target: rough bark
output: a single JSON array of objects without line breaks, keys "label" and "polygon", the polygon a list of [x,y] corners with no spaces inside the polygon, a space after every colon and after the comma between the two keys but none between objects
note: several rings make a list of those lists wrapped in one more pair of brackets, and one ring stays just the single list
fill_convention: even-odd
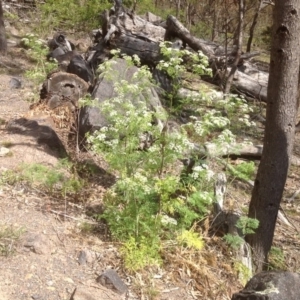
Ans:
[{"label": "rough bark", "polygon": [[145,64],[151,66],[155,66],[159,62],[160,58],[160,51],[159,44],[154,42],[133,36],[132,35],[122,34],[121,36],[114,38],[110,41],[110,47],[113,49],[120,49],[122,54],[123,53],[131,56],[135,54],[139,56],[142,64]]},{"label": "rough bark", "polygon": [[176,5],[176,18],[179,18],[180,9],[181,5],[181,0],[177,0]]},{"label": "rough bark", "polygon": [[7,44],[5,28],[4,23],[3,9],[2,5],[2,1],[0,0],[0,52],[3,56],[4,55],[7,53]]},{"label": "rough bark", "polygon": [[270,73],[268,87],[268,94],[266,122],[263,152],[256,179],[249,208],[249,217],[258,219],[260,224],[255,234],[247,236],[247,240],[252,247],[254,255],[253,258],[256,271],[260,271],[266,266],[268,253],[271,248],[279,206],[281,201],[291,159],[292,148],[293,144],[297,110],[298,82],[300,50],[300,0],[276,0],[273,15],[274,26],[271,53]]},{"label": "rough bark", "polygon": [[78,100],[86,94],[89,86],[87,83],[76,75],[63,72],[56,72],[50,75],[44,83],[40,93],[40,102],[45,103],[52,109],[59,107],[64,105],[69,107],[73,112],[78,106]]}]

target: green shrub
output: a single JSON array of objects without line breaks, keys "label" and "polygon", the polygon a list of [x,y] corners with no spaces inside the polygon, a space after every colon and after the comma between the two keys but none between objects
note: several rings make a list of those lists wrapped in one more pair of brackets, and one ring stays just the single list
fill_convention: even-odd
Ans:
[{"label": "green shrub", "polygon": [[269,251],[268,262],[269,260],[268,269],[271,270],[287,270],[287,267],[285,259],[285,255],[282,249],[278,247],[272,246],[270,252]]},{"label": "green shrub", "polygon": [[232,172],[235,177],[246,180],[247,181],[252,180],[254,175],[255,175],[256,169],[255,163],[252,161],[248,161],[250,162],[243,162],[233,167],[232,168]]},{"label": "green shrub", "polygon": [[61,30],[72,30],[76,32],[78,31],[82,32],[91,30],[92,29],[99,28],[100,23],[100,19],[99,15],[103,10],[112,6],[112,3],[108,0],[63,0],[59,1],[53,0],[48,0],[44,3],[38,4],[38,9],[41,15],[41,23],[37,30],[42,32],[49,31],[49,28],[53,30],[58,28]]},{"label": "green shrub", "polygon": [[241,230],[242,236],[242,237],[237,235],[229,234],[224,235],[224,239],[227,243],[231,247],[234,249],[238,249],[244,242],[244,237],[248,234],[253,234],[258,227],[259,226],[259,222],[257,219],[253,219],[246,216],[241,216],[237,222],[236,227]]},{"label": "green shrub", "polygon": [[[101,104],[101,110],[105,114],[110,126],[104,127],[87,137],[92,149],[103,156],[113,170],[118,172],[119,178],[116,184],[107,193],[104,199],[106,208],[104,213],[98,217],[107,221],[113,238],[125,243],[122,251],[126,266],[132,268],[137,268],[139,264],[135,265],[130,262],[136,256],[141,257],[140,267],[159,260],[159,250],[164,239],[176,239],[177,232],[188,232],[183,230],[190,230],[194,222],[203,218],[208,214],[208,207],[213,202],[211,185],[207,184],[208,190],[197,191],[200,181],[210,182],[204,173],[199,172],[194,178],[189,175],[182,181],[179,174],[168,174],[168,170],[180,159],[192,145],[189,141],[185,130],[182,128],[175,132],[167,132],[152,124],[154,119],[158,119],[165,124],[170,117],[163,111],[155,112],[150,110],[145,102],[138,100],[140,94],[146,95],[148,89],[152,86],[150,71],[145,67],[141,67],[131,82],[119,82],[110,68],[113,60],[102,65],[101,70],[113,83],[118,96],[108,100]],[[198,235],[191,232],[181,239],[181,243],[189,247],[193,246],[199,249],[203,242],[199,236],[199,243],[196,242]],[[151,136],[152,144],[144,151],[139,150],[141,139],[145,133]],[[173,76],[177,76],[174,67],[169,64],[167,68],[172,71]],[[125,56],[129,65],[134,64],[132,60]],[[137,57],[133,57],[134,63],[138,63]],[[128,95],[135,100],[133,105]],[[91,102],[84,100],[85,104]],[[146,260],[142,263],[143,256]],[[146,254],[146,250],[151,252]]]},{"label": "green shrub", "polygon": [[[164,111],[151,111],[144,101],[138,100],[140,94],[146,95],[152,85],[150,72],[146,67],[142,67],[135,73],[131,82],[119,81],[117,73],[112,71],[111,65],[117,62],[113,59],[100,66],[101,73],[105,72],[106,78],[113,82],[117,96],[101,103],[101,110],[110,125],[102,128],[87,137],[92,150],[102,155],[108,163],[112,170],[118,174],[118,181],[104,196],[105,210],[98,218],[105,219],[108,225],[113,239],[123,242],[122,252],[127,267],[136,270],[159,260],[161,247],[167,240],[172,240],[183,246],[201,250],[203,243],[200,235],[193,231],[193,225],[205,218],[209,212],[213,201],[213,172],[206,163],[198,161],[191,171],[183,176],[178,172],[170,172],[180,159],[184,158],[194,146],[190,141],[191,131],[195,137],[200,134],[203,141],[207,141],[211,136],[212,131],[218,128],[218,136],[211,140],[217,143],[226,142],[230,144],[236,138],[227,127],[231,124],[229,118],[217,116],[217,112],[205,111],[200,121],[196,118],[186,126],[179,126],[178,130],[168,132],[153,124],[153,120],[159,120],[163,123],[165,128],[170,116]],[[183,54],[196,62],[198,66],[194,71],[200,74],[209,73],[207,66],[207,59],[200,53],[191,55],[186,51],[173,50],[164,44],[162,50],[165,60],[160,62],[158,67],[172,77],[178,78],[185,70],[181,63]],[[242,118],[246,110],[245,103],[238,98],[232,96],[230,102],[223,102],[230,114],[235,115],[239,110]],[[140,144],[145,134],[151,137],[152,142],[146,150],[140,150]],[[124,56],[129,66],[139,63],[137,56],[132,58]],[[81,104],[86,105],[97,105],[89,99],[82,99]],[[139,268],[133,264],[135,256],[139,257]],[[197,106],[197,100],[189,99],[188,104]],[[135,99],[133,104],[130,98]],[[113,52],[119,56],[118,51]]]},{"label": "green shrub", "polygon": [[11,255],[15,252],[16,248],[16,244],[20,237],[25,231],[26,230],[22,227],[17,228],[16,226],[8,225],[4,224],[0,224],[0,256],[6,256],[6,257]]},{"label": "green shrub", "polygon": [[32,34],[27,34],[22,40],[23,44],[27,47],[27,53],[34,62],[36,63],[34,67],[27,71],[26,71],[25,75],[38,83],[42,83],[45,79],[48,73],[52,71],[57,68],[57,63],[53,61],[47,61],[46,58],[49,50],[42,40],[39,39],[36,35]]}]

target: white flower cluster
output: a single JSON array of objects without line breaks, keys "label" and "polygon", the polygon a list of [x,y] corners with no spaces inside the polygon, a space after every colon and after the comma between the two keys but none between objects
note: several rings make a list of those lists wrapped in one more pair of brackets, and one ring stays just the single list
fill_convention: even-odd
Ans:
[{"label": "white flower cluster", "polygon": [[202,191],[200,194],[201,200],[207,203],[211,203],[209,204],[213,203],[213,199],[212,194],[206,191]]},{"label": "white flower cluster", "polygon": [[215,110],[212,110],[208,112],[200,119],[202,120],[196,120],[193,125],[195,131],[200,137],[204,137],[207,134],[211,132],[215,129],[220,129],[224,128],[230,124],[230,120],[227,118],[222,116],[221,117],[219,112]]},{"label": "white flower cluster", "polygon": [[222,144],[229,143],[227,144],[232,145],[236,143],[236,136],[228,129],[224,129],[221,134],[217,137],[216,142],[217,143]]},{"label": "white flower cluster", "polygon": [[126,177],[122,179],[119,179],[116,185],[118,187],[122,190],[123,190],[134,193],[139,191],[142,189],[145,194],[149,194],[154,191],[153,190],[147,177],[137,171],[132,177]]},{"label": "white flower cluster", "polygon": [[245,114],[241,117],[237,119],[241,122],[241,123],[247,127],[252,127],[256,126],[255,122],[251,121],[250,120],[250,115],[246,114]]},{"label": "white flower cluster", "polygon": [[215,173],[210,169],[209,168],[206,164],[202,164],[202,165],[194,167],[191,176],[194,180],[198,180],[200,179],[210,181],[213,177]]}]

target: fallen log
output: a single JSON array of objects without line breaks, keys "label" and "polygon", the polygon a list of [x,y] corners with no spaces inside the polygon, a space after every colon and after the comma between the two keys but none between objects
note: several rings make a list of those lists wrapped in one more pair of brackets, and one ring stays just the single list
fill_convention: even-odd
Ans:
[{"label": "fallen log", "polygon": [[[210,63],[213,69],[214,73],[222,77],[218,71],[223,68],[228,64],[234,59],[236,52],[234,48],[229,49],[227,54],[223,47],[213,42],[209,42],[195,37],[173,16],[168,16],[166,30],[165,39],[179,38],[181,40],[195,51],[202,51],[210,59]],[[242,54],[241,59],[234,77],[233,87],[244,94],[257,98],[263,101],[267,101],[267,93],[268,73],[260,71],[257,67],[253,66],[248,62],[246,63],[246,59],[259,55],[259,51],[254,53],[250,53]],[[226,69],[230,72],[230,67]]]},{"label": "fallen log", "polygon": [[159,62],[160,58],[160,49],[159,44],[146,39],[142,38],[138,36],[134,36],[127,33],[125,33],[114,39],[110,41],[110,47],[113,49],[120,49],[122,54],[124,53],[130,56],[137,55],[140,59],[142,64],[145,64],[149,66],[154,67]]},{"label": "fallen log", "polygon": [[56,72],[49,74],[47,79],[44,83],[40,92],[40,103],[44,103],[48,105],[52,109],[61,106],[68,106],[73,112],[78,106],[78,101],[80,98],[85,96],[88,90],[89,86],[86,82],[77,76],[73,74],[62,72]]},{"label": "fallen log", "polygon": [[[210,63],[215,73],[222,77],[218,72],[234,59],[236,50],[233,48],[229,49],[227,53],[221,45],[194,37],[174,16],[168,16],[165,28],[153,24],[135,15],[130,15],[126,14],[119,16],[104,14],[106,19],[105,23],[106,27],[101,30],[106,33],[104,37],[104,48],[115,49],[120,49],[121,52],[131,56],[135,54],[140,57],[142,64],[146,64],[152,67],[156,65],[161,58],[159,44],[163,40],[172,40],[176,38],[182,40],[184,46],[188,45],[194,51],[202,51],[210,59]],[[260,52],[242,54],[238,69],[234,78],[233,87],[236,91],[264,101],[267,99],[267,91],[268,73],[263,72],[246,60],[258,55]],[[226,73],[223,70],[222,74]]]},{"label": "fallen log", "polygon": [[[247,157],[247,158],[251,157],[255,159],[260,159],[262,155],[263,149],[263,145],[248,145],[242,144],[228,145],[230,144],[217,145],[213,143],[206,143],[203,147],[195,144],[191,154],[191,156],[198,157],[225,157],[223,156],[232,157]],[[300,166],[300,158],[295,155],[291,155],[291,164],[296,166]]]},{"label": "fallen log", "polygon": [[[184,45],[187,45],[196,51],[201,51],[209,57],[211,65],[215,70],[216,74],[220,68],[224,68],[226,57],[229,61],[233,59],[236,50],[231,48],[231,52],[227,56],[223,47],[213,42],[209,42],[195,37],[173,16],[168,16],[166,24],[166,29],[160,26],[155,25],[135,15],[129,15],[125,13],[121,16],[111,15],[105,13],[101,16],[105,19],[102,28],[103,35],[102,39],[95,48],[96,51],[91,59],[93,66],[97,66],[97,63],[102,63],[111,49],[120,49],[122,53],[126,54],[130,56],[137,55],[140,59],[142,63],[154,68],[161,59],[159,43],[164,40],[171,40],[176,37],[182,40]],[[242,55],[242,61],[235,75],[233,85],[236,91],[264,101],[266,101],[267,95],[267,90],[268,74],[265,72],[260,72],[257,68],[245,60],[250,57],[258,54],[258,52],[252,53],[247,53]]]}]

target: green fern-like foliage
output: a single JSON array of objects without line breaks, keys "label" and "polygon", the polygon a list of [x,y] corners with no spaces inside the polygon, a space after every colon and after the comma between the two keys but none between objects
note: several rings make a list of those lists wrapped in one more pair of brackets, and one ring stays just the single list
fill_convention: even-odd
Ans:
[{"label": "green fern-like foliage", "polygon": [[244,162],[233,167],[232,170],[233,175],[238,178],[246,180],[252,180],[255,173],[256,169],[255,165],[253,161],[249,161],[251,162]]},{"label": "green fern-like foliage", "polygon": [[235,235],[230,234],[226,234],[224,237],[224,239],[228,245],[234,249],[237,249],[244,243],[244,239],[242,237]]},{"label": "green fern-like foliage", "polygon": [[120,250],[121,254],[124,258],[125,267],[129,270],[133,271],[137,271],[142,269],[147,266],[156,265],[160,265],[162,262],[161,258],[159,255],[159,242],[153,243],[149,243],[146,238],[143,238],[138,244],[132,236],[123,245]]},{"label": "green fern-like foliage", "polygon": [[[186,126],[179,126],[178,130],[167,133],[152,123],[154,119],[166,124],[170,117],[166,111],[151,111],[144,100],[140,100],[140,94],[147,95],[147,91],[153,87],[152,77],[147,67],[140,67],[129,82],[119,79],[119,74],[113,70],[112,66],[118,62],[115,58],[100,65],[99,71],[106,79],[112,81],[117,95],[101,104],[101,109],[110,125],[103,127],[86,138],[92,150],[104,157],[113,171],[118,173],[118,181],[107,193],[104,198],[105,212],[97,217],[107,220],[112,237],[127,246],[123,252],[127,266],[134,267],[131,261],[132,255],[143,256],[144,247],[147,243],[151,249],[151,254],[147,257],[159,257],[160,245],[168,240],[177,240],[184,247],[199,249],[204,245],[200,236],[191,230],[194,224],[204,219],[207,215],[213,202],[213,172],[205,162],[198,162],[191,171],[182,176],[169,171],[193,147]],[[231,122],[215,110],[213,113],[206,112],[201,119],[187,125],[205,142],[213,129],[217,128],[222,130],[215,142],[232,144],[236,137],[226,128]],[[160,62],[159,68],[171,76],[180,76],[184,70],[184,66],[176,67],[183,57],[179,53],[173,61],[171,57],[165,61]],[[245,103],[239,99],[234,99],[223,103],[228,106],[228,111],[245,110]],[[194,72],[208,73],[207,60],[199,52],[194,59],[200,64]],[[140,150],[140,142],[145,133],[151,136],[152,142],[145,152]],[[140,64],[138,57],[123,56],[129,67]],[[173,52],[165,44],[162,48],[164,56],[173,56]],[[229,243],[235,247],[242,242],[235,237],[228,237]],[[253,225],[243,222],[243,232],[247,233]],[[82,105],[91,105],[90,99],[82,99]],[[120,51],[114,51],[114,55],[120,56]]]},{"label": "green fern-like foliage", "polygon": [[237,224],[236,226],[242,230],[243,235],[251,234],[255,233],[255,229],[257,229],[259,225],[259,221],[256,219],[250,218],[246,216],[241,216],[239,220],[238,219]]},{"label": "green fern-like foliage", "polygon": [[195,232],[191,230],[183,230],[177,237],[177,241],[182,245],[189,247],[187,248],[192,248],[197,250],[201,250],[204,246],[204,242],[202,238],[199,233]]}]

